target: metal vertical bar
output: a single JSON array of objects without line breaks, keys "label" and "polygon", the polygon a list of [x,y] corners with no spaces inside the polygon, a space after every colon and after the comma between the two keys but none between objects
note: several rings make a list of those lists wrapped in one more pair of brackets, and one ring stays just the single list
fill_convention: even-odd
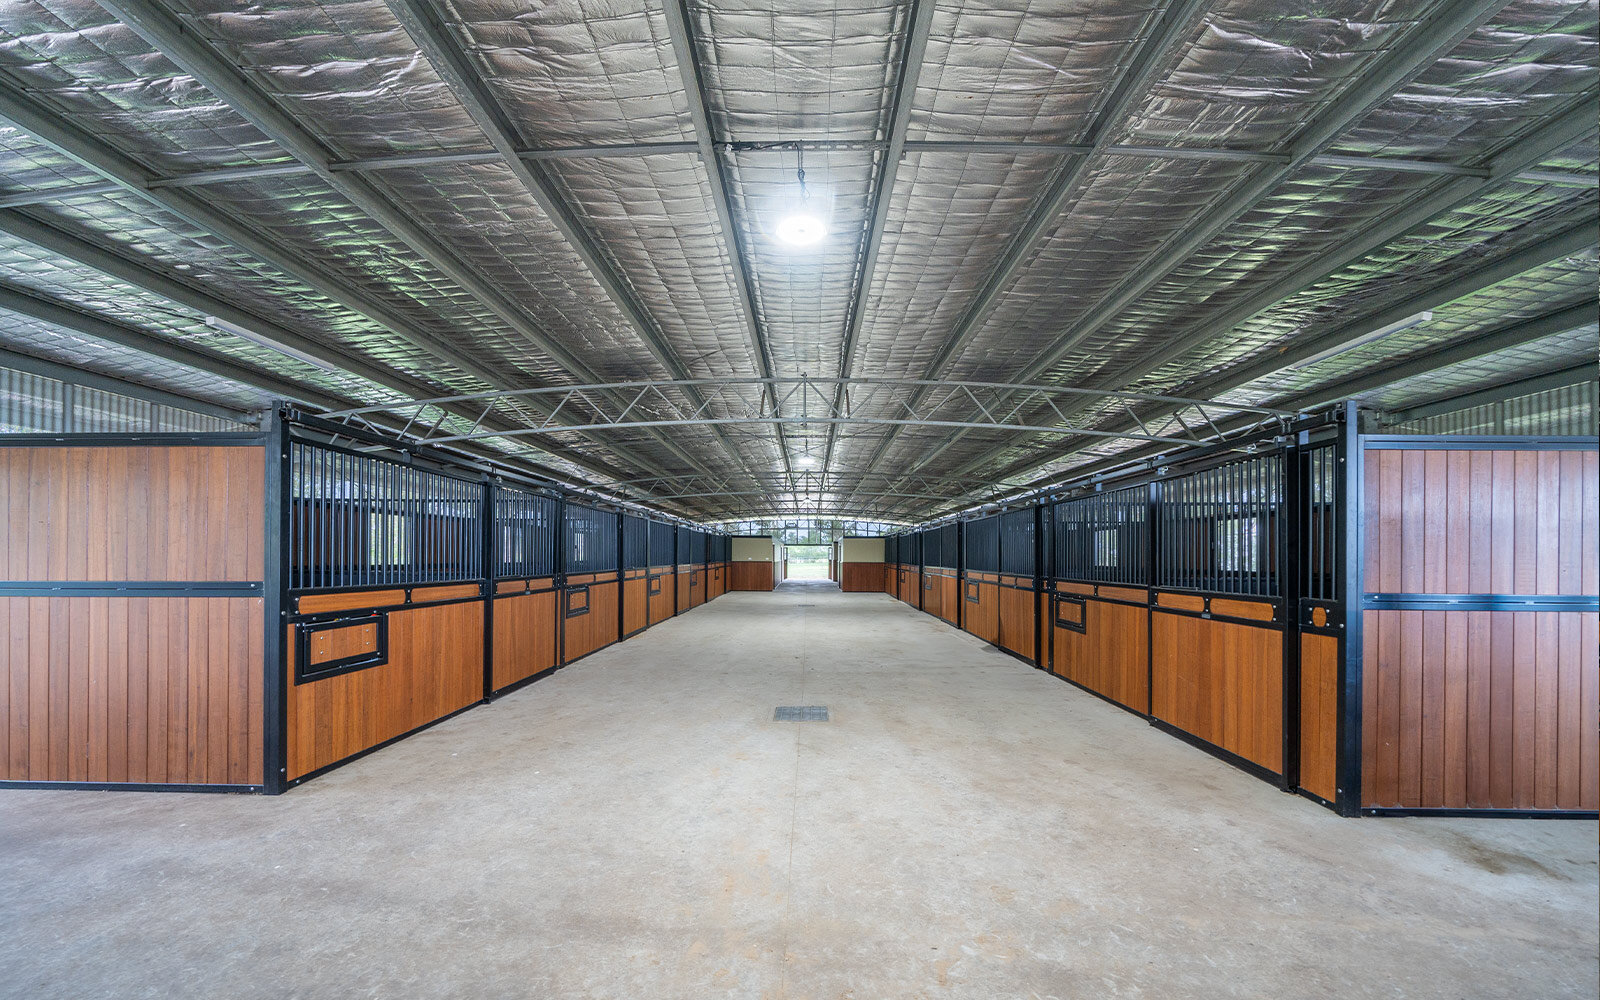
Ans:
[{"label": "metal vertical bar", "polygon": [[1362,608],[1364,543],[1363,504],[1364,445],[1359,430],[1360,411],[1354,402],[1344,404],[1338,441],[1339,459],[1343,466],[1341,480],[1343,493],[1336,506],[1334,550],[1342,557],[1343,576],[1337,615],[1341,624],[1340,679],[1337,703],[1338,748],[1336,806],[1342,816],[1358,816],[1362,798],[1362,749],[1363,617]]},{"label": "metal vertical bar", "polygon": [[262,718],[263,772],[261,779],[264,792],[275,796],[285,790],[287,763],[287,622],[290,607],[289,574],[291,547],[289,520],[293,510],[291,446],[282,410],[277,408],[265,415],[264,476],[264,509],[263,652],[263,690]]},{"label": "metal vertical bar", "polygon": [[1300,537],[1300,525],[1305,514],[1305,483],[1300,476],[1299,445],[1297,435],[1290,438],[1275,464],[1281,471],[1276,484],[1280,492],[1281,503],[1277,531],[1277,577],[1283,584],[1278,589],[1283,608],[1282,747],[1282,769],[1280,787],[1285,791],[1296,791],[1299,778],[1301,717],[1299,615],[1300,546],[1289,541]]}]

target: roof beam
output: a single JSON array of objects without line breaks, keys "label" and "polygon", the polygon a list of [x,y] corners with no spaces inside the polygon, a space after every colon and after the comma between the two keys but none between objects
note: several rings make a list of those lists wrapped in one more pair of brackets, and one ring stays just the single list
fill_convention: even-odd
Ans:
[{"label": "roof beam", "polygon": [[[903,152],[969,154],[991,153],[1084,156],[1091,150],[1086,145],[1024,140],[905,140]],[[518,150],[515,157],[529,162],[698,154],[698,145],[691,142],[649,142]],[[1485,176],[1484,168],[1444,161],[1398,158],[1372,154],[1316,154],[1307,163],[1314,166],[1449,176]],[[424,154],[393,154],[332,162],[329,169],[338,172],[374,173],[439,165],[464,165],[503,161],[500,151],[472,149]],[[1102,148],[1103,155],[1138,158],[1279,164],[1287,162],[1288,154],[1215,148],[1115,144]],[[232,168],[214,168],[157,177],[150,187],[198,187],[260,178],[313,175],[311,166],[295,161]],[[829,150],[875,151],[889,148],[886,141],[804,140],[780,143],[722,142],[717,149],[745,153]],[[0,208],[12,208],[117,192],[121,187],[110,183],[90,182],[0,195]],[[1595,187],[1596,175],[1592,172],[1532,169],[1521,172],[1520,179],[1530,182],[1586,188]]]},{"label": "roof beam", "polygon": [[[773,360],[760,318],[755,290],[746,261],[748,257],[740,229],[734,216],[728,182],[722,169],[709,112],[708,90],[698,58],[686,0],[664,0],[663,9],[673,50],[686,96],[700,158],[707,173],[715,214],[726,241],[737,299],[762,377],[771,378],[775,373]],[[787,440],[781,427],[777,431],[785,471],[793,472]]]},{"label": "roof beam", "polygon": [[[214,316],[259,333],[407,399],[425,399],[438,395],[435,386],[387,367],[348,356],[272,321],[155,269],[15,211],[0,211],[0,231],[203,315]],[[592,463],[570,452],[551,453],[611,479],[622,474],[610,466]],[[349,404],[332,405],[294,392],[267,389],[280,395],[336,409]],[[520,424],[493,422],[495,426],[514,427]],[[168,343],[154,337],[146,343]],[[479,414],[470,412],[468,419],[476,419]]]},{"label": "roof beam", "polygon": [[[595,242],[590,232],[566,201],[550,173],[537,162],[521,157],[520,134],[438,15],[440,7],[429,0],[388,0],[388,6],[494,147],[499,156],[582,261],[587,270],[634,329],[647,350],[674,379],[687,379],[689,374],[656,321]],[[743,467],[744,461],[720,427],[713,432],[737,467]]]}]

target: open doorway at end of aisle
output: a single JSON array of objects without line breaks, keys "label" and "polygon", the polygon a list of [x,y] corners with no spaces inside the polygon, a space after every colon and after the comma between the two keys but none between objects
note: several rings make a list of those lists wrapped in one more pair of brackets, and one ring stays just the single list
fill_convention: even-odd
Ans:
[{"label": "open doorway at end of aisle", "polygon": [[830,567],[831,545],[802,545],[791,544],[786,546],[785,556],[786,562],[785,580],[820,580],[825,581],[830,579]]}]

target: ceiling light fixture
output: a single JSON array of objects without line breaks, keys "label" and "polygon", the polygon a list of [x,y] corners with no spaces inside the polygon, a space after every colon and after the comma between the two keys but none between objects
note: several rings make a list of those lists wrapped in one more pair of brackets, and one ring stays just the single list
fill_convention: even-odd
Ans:
[{"label": "ceiling light fixture", "polygon": [[1433,317],[1432,311],[1423,311],[1413,315],[1378,328],[1360,336],[1331,347],[1310,357],[1287,366],[1291,370],[1298,370],[1405,330],[1410,329],[1431,321]]},{"label": "ceiling light fixture", "polygon": [[806,468],[812,467],[815,463],[815,459],[809,455],[803,455],[797,460],[797,464]]},{"label": "ceiling light fixture", "polygon": [[819,242],[827,235],[827,227],[822,219],[810,211],[803,164],[803,150],[797,150],[797,178],[800,195],[800,204],[777,224],[776,233],[779,240],[794,246],[810,246]]},{"label": "ceiling light fixture", "polygon": [[293,359],[331,373],[338,373],[342,370],[335,365],[296,348],[286,345],[271,337],[216,316],[206,316],[205,323],[208,327],[240,338],[254,344],[274,351]]}]

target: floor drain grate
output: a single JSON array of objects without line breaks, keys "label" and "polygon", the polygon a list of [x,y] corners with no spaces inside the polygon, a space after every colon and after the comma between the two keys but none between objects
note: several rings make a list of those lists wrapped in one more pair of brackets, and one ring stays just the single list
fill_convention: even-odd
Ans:
[{"label": "floor drain grate", "polygon": [[804,608],[811,608],[816,606],[815,604],[807,603],[802,603],[797,605],[797,607]]},{"label": "floor drain grate", "polygon": [[824,706],[780,706],[775,709],[774,721],[785,722],[825,722],[829,721],[828,707]]}]

